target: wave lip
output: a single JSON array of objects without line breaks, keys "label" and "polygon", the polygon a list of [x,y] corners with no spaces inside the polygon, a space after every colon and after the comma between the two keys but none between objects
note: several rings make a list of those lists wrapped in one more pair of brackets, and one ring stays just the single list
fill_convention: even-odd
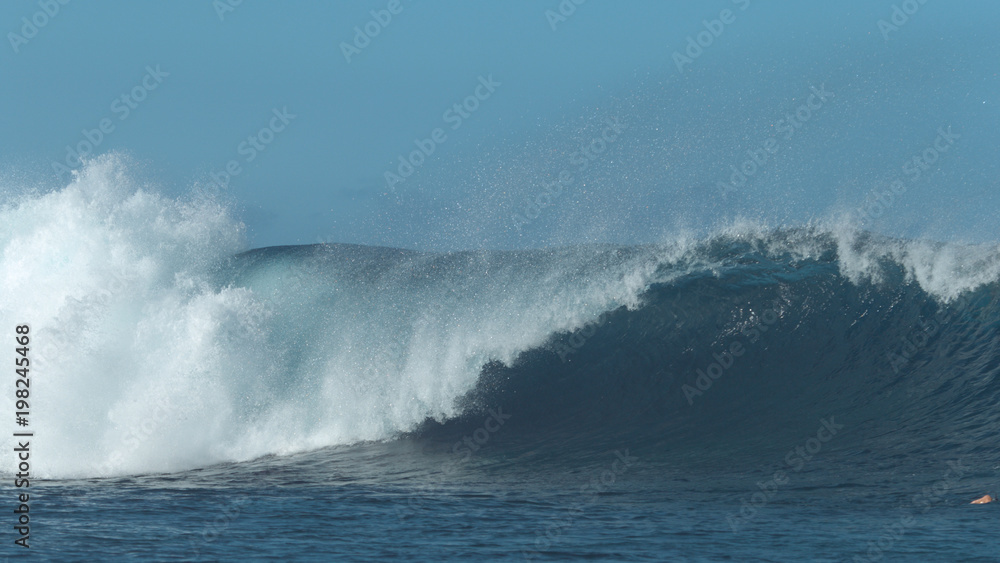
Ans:
[{"label": "wave lip", "polygon": [[[699,239],[684,235],[663,244],[639,246],[593,245],[542,250],[433,253],[341,244],[245,249],[242,226],[212,197],[171,199],[140,188],[122,172],[122,164],[108,157],[90,165],[66,189],[25,197],[0,209],[0,320],[8,326],[30,322],[37,346],[34,422],[40,435],[36,465],[47,478],[173,471],[364,441],[389,440],[408,432],[429,437],[463,424],[483,408],[504,407],[513,441],[530,450],[541,439],[555,453],[583,443],[600,444],[631,437],[651,451],[721,451],[719,446],[767,448],[778,437],[832,415],[851,421],[858,437],[883,426],[941,434],[943,428],[962,428],[970,437],[955,447],[973,447],[996,428],[987,405],[996,400],[996,303],[1000,248],[884,238],[842,225],[776,230],[744,222]],[[13,413],[10,397],[0,400]]]},{"label": "wave lip", "polygon": [[[745,264],[718,275],[695,275],[667,284],[652,284],[638,310],[619,309],[583,330],[555,334],[546,347],[523,355],[519,363],[493,371],[474,400],[481,404],[500,404],[521,415],[516,424],[524,434],[553,445],[549,452],[563,454],[629,443],[647,456],[691,456],[731,463],[734,455],[760,459],[779,454],[783,444],[793,443],[821,420],[834,418],[849,429],[833,448],[877,453],[872,457],[984,450],[1000,428],[993,409],[1000,395],[999,285],[988,284],[948,302],[930,295],[914,283],[891,284],[853,283],[840,272],[836,260],[820,261]],[[902,266],[885,276],[906,279]]]}]

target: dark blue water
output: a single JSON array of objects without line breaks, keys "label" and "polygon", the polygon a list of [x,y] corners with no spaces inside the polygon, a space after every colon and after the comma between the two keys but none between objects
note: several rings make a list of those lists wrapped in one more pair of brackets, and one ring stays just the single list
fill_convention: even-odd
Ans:
[{"label": "dark blue water", "polygon": [[[720,235],[673,247],[580,247],[545,251],[431,254],[342,244],[259,249],[210,266],[211,294],[249,288],[269,313],[255,324],[254,345],[271,353],[265,364],[235,328],[210,332],[218,355],[230,358],[239,386],[215,388],[208,373],[202,390],[236,389],[227,412],[198,420],[232,427],[231,432],[179,432],[172,419],[201,416],[197,410],[174,410],[102,472],[48,462],[48,479],[32,482],[31,555],[44,560],[326,560],[901,561],[997,561],[998,504],[970,505],[972,499],[999,492],[1000,286],[992,280],[996,249],[883,239],[858,232],[845,239],[825,230],[792,230]],[[478,366],[468,385],[446,385],[441,409],[428,389],[464,371],[460,356]],[[374,327],[409,326],[394,336],[416,346],[389,348]],[[152,446],[189,466],[163,472]],[[307,412],[292,425],[281,425],[282,404]],[[439,359],[437,371],[417,371],[411,366],[426,354]],[[422,404],[411,421],[399,415],[399,404]],[[497,341],[529,343],[505,356]],[[347,372],[360,374],[334,394],[329,391]],[[334,401],[328,410],[303,398],[312,394]],[[544,327],[543,337],[523,340],[530,324]],[[39,444],[59,439],[55,428],[37,437]],[[391,376],[364,368],[398,366]],[[245,365],[227,348],[244,346]],[[554,311],[586,311],[566,321]],[[205,434],[220,442],[203,448]]]},{"label": "dark blue water", "polygon": [[[816,484],[806,474],[775,494],[738,533],[726,523],[739,509],[739,500],[755,490],[754,482],[767,476],[749,471],[680,471],[662,466],[631,468],[594,499],[580,494],[579,488],[608,469],[583,464],[532,479],[523,471],[515,471],[518,479],[504,478],[501,468],[469,468],[459,477],[441,476],[445,482],[417,483],[411,478],[392,486],[313,474],[280,480],[250,473],[244,477],[253,483],[202,481],[190,475],[103,483],[76,483],[49,487],[42,504],[36,550],[55,560],[91,560],[94,552],[143,560],[308,560],[525,560],[830,561],[873,560],[904,561],[995,561],[995,507],[963,504],[982,478],[971,477],[933,500],[928,510],[899,505],[901,488],[913,493],[936,482],[932,475],[870,478],[866,483]],[[324,454],[321,465],[340,467],[337,454]],[[367,452],[372,457],[385,459],[385,452]]]}]

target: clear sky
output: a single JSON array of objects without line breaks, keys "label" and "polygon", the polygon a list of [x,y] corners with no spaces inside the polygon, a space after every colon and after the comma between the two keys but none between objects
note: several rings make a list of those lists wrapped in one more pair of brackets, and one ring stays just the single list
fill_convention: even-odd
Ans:
[{"label": "clear sky", "polygon": [[[1000,140],[1000,7],[994,2],[851,0],[836,3],[748,0],[611,2],[607,0],[270,2],[190,0],[164,2],[45,0],[1,3],[0,163],[6,189],[36,186],[52,189],[68,183],[74,147],[127,154],[134,172],[168,195],[216,187],[247,223],[252,247],[334,241],[422,248],[530,247],[579,241],[649,242],[681,227],[697,228],[742,216],[788,225],[859,209],[899,179],[906,185],[888,212],[864,226],[888,233],[996,241],[1000,202],[996,149]],[[732,183],[733,171],[755,156],[761,162],[743,184]],[[902,168],[936,145],[937,157],[917,162],[919,178]]]}]

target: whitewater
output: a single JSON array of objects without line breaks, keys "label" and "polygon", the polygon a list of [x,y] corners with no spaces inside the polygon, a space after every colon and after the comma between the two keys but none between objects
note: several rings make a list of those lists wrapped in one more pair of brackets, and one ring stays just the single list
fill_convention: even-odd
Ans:
[{"label": "whitewater", "polygon": [[[851,505],[874,507],[866,529],[910,530],[921,518],[996,489],[1000,346],[1000,245],[910,240],[876,235],[840,215],[788,228],[746,220],[645,245],[578,245],[529,250],[421,251],[339,243],[248,249],[246,229],[225,199],[199,190],[172,198],[133,178],[127,160],[113,154],[91,162],[64,188],[13,194],[0,206],[0,327],[31,325],[32,472],[63,504],[81,498],[110,508],[137,498],[130,490],[197,490],[254,524],[254,499],[264,512],[287,509],[289,491],[305,490],[318,521],[381,505],[400,531],[400,552],[424,524],[467,518],[449,507],[452,500],[481,494],[530,520],[539,517],[517,557],[532,559],[561,546],[569,558],[582,555],[597,536],[588,518],[626,502],[630,533],[668,554],[679,548],[650,536],[678,511],[716,512],[711,525],[737,534],[794,517],[807,496],[849,529]],[[589,481],[591,500],[552,523],[546,515],[568,503],[552,482]],[[176,550],[179,558],[204,557],[226,544],[201,541]],[[17,438],[6,434],[0,448],[0,468],[9,479]],[[512,539],[482,537],[483,549],[498,556]],[[3,413],[16,411],[12,394],[3,393]],[[932,492],[918,505],[911,495],[927,486]],[[67,512],[61,525],[72,531],[75,518]]]},{"label": "whitewater", "polygon": [[[910,286],[943,305],[1000,279],[1000,247],[883,239],[847,226],[814,226],[782,232],[751,222],[733,225],[701,238],[685,237],[641,247],[587,246],[528,251],[482,251],[434,253],[348,245],[317,245],[246,250],[244,228],[218,200],[207,197],[168,198],[133,184],[119,160],[109,157],[91,165],[64,189],[22,197],[3,206],[2,321],[7,325],[29,322],[36,337],[36,373],[48,383],[37,390],[39,431],[48,436],[38,453],[39,469],[45,477],[84,477],[172,471],[366,441],[391,439],[428,419],[443,421],[461,414],[459,399],[474,389],[484,367],[494,361],[509,367],[525,352],[546,347],[556,335],[575,331],[616,310],[637,311],[650,303],[652,290],[702,277],[746,276],[758,269],[763,278],[833,260],[835,275],[870,291],[894,292]],[[806,305],[787,296],[779,317]]]}]

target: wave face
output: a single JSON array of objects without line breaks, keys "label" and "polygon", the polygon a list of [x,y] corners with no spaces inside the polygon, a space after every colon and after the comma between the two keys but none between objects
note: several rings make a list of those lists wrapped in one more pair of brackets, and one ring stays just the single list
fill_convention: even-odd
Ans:
[{"label": "wave face", "polygon": [[[2,328],[30,323],[33,337],[32,425],[39,436],[34,467],[45,477],[100,476],[172,471],[407,435],[446,439],[455,430],[474,432],[491,409],[509,414],[505,453],[557,457],[568,451],[627,443],[645,451],[703,462],[745,451],[767,452],[811,431],[828,416],[852,430],[835,447],[930,459],[960,451],[997,459],[1000,346],[1000,248],[880,238],[847,226],[775,230],[751,223],[644,247],[588,246],[542,250],[433,253],[338,244],[244,250],[243,226],[212,198],[172,199],[137,188],[110,159],[92,165],[64,190],[23,197],[0,208],[0,320]],[[3,394],[4,413],[15,410],[10,394]],[[14,443],[4,437],[3,456],[10,456]]]}]

